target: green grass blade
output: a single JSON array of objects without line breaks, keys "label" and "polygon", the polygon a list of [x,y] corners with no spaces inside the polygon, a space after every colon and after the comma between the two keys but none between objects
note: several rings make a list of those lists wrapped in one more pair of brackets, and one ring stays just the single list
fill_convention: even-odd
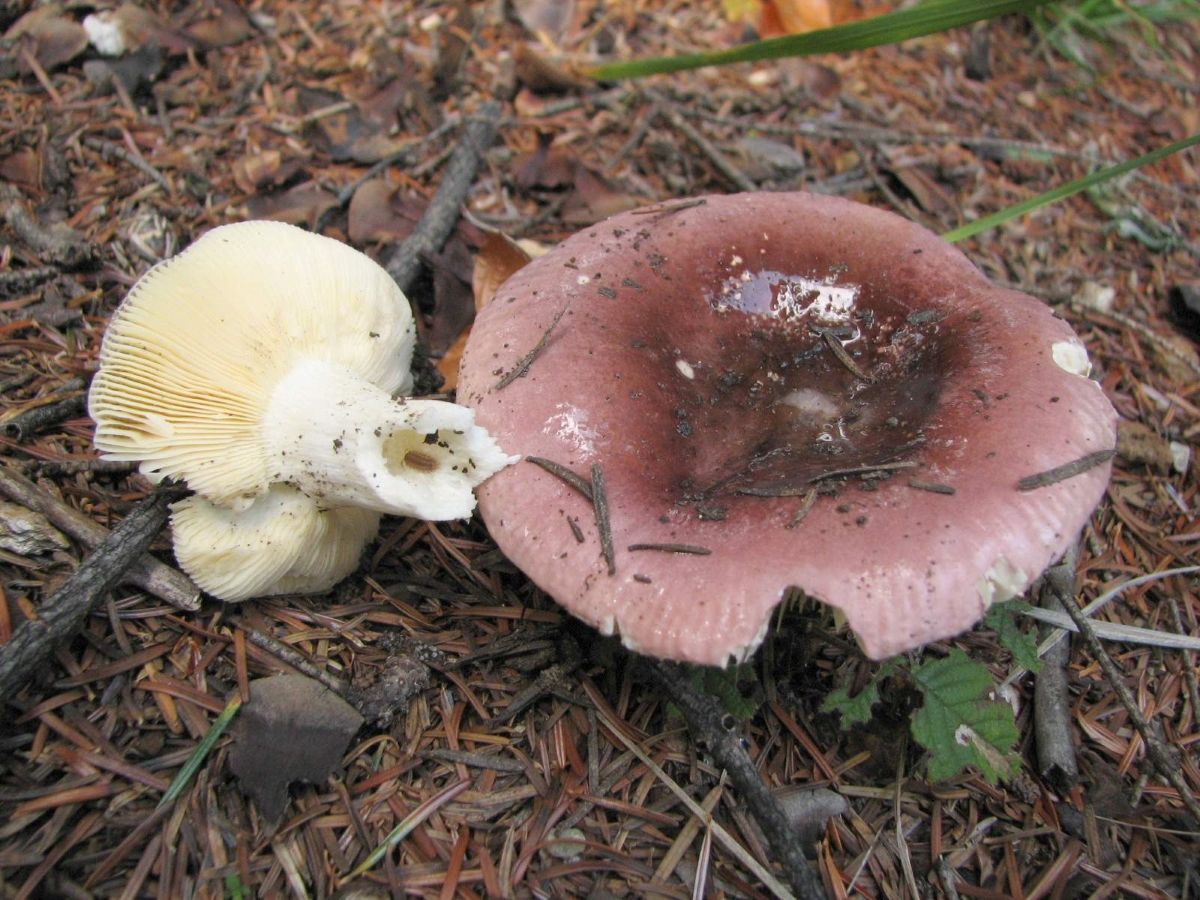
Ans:
[{"label": "green grass blade", "polygon": [[180,796],[215,745],[241,708],[241,699],[236,694],[226,705],[207,733],[181,768],[157,805],[160,808],[171,803]]},{"label": "green grass blade", "polygon": [[1059,0],[928,0],[918,6],[816,31],[764,40],[725,50],[607,64],[585,69],[583,73],[594,79],[608,81],[673,72],[709,66],[859,50],[923,36],[1009,13],[1027,12]]},{"label": "green grass blade", "polygon": [[388,851],[399,843],[439,808],[452,800],[470,786],[470,781],[465,780],[450,785],[424,802],[415,809],[389,833],[385,839],[348,875],[343,879],[343,883],[352,881],[371,869],[381,860]]},{"label": "green grass blade", "polygon": [[950,242],[956,242],[988,230],[1014,218],[1063,199],[1139,168],[1196,145],[1200,143],[1200,132],[1130,160],[1104,168],[972,222],[942,234],[942,238]]}]

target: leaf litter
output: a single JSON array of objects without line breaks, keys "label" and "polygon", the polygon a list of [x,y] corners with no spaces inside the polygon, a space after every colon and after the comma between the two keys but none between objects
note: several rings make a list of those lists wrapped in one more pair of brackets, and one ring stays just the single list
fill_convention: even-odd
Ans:
[{"label": "leaf litter", "polygon": [[[788,148],[788,165],[741,172],[779,189],[810,188],[879,204],[913,206],[943,230],[1150,148],[1163,115],[1195,106],[1194,21],[1159,30],[1157,47],[1123,34],[1118,65],[1101,81],[1052,54],[1032,54],[1028,27],[1018,18],[987,24],[994,72],[984,81],[961,78],[957,34],[852,56],[689,73],[658,83],[653,101],[634,83],[538,94],[507,73],[504,50],[538,38],[518,22],[481,13],[469,21],[446,6],[294,3],[183,5],[168,20],[130,3],[117,8],[131,55],[155,43],[162,64],[138,65],[135,79],[85,77],[96,51],[14,52],[0,94],[0,169],[18,193],[0,262],[0,417],[41,405],[93,371],[104,321],[159,248],[181,247],[210,226],[255,215],[289,218],[384,256],[430,201],[464,115],[498,92],[514,100],[469,196],[471,221],[512,238],[552,243],[611,209],[731,190],[748,135]],[[517,893],[690,895],[698,880],[727,896],[764,896],[771,863],[741,804],[621,649],[574,624],[504,559],[479,524],[390,521],[356,576],[326,596],[184,611],[128,583],[106,595],[84,628],[6,702],[0,773],[0,864],[14,889],[51,895],[333,894],[353,872],[359,886],[437,896]],[[851,639],[823,612],[788,609],[756,660],[768,699],[743,726],[749,752],[773,789],[815,786],[845,798],[850,808],[815,827],[817,867],[832,890],[882,896],[952,885],[961,896],[1054,895],[1074,891],[1173,896],[1195,882],[1193,833],[1174,793],[1144,761],[1141,740],[1086,649],[1075,643],[1067,672],[1082,781],[1062,794],[1034,779],[1026,740],[1021,773],[997,786],[974,774],[931,785],[927,756],[907,751],[898,775],[889,717],[908,723],[904,697],[881,689],[874,722],[843,732],[819,704],[837,688],[874,683]],[[972,240],[965,249],[990,276],[1044,296],[1078,329],[1120,413],[1170,445],[1195,446],[1200,432],[1194,347],[1167,315],[1171,288],[1199,283],[1195,157],[1183,154],[1132,177],[1121,190],[1152,221],[1171,224],[1174,240],[1154,250],[1081,196]],[[408,701],[353,736],[335,777],[293,785],[274,837],[230,773],[231,737],[221,736],[171,802],[155,809],[226,709],[226,701],[273,675],[302,672],[354,690],[399,684]],[[1085,600],[1139,574],[1196,564],[1200,538],[1195,472],[1118,456],[1109,497],[1085,531],[1078,580]],[[148,492],[141,477],[94,463],[88,419],[65,407],[30,435],[1,435],[5,468],[38,481],[59,528],[66,512],[108,530]],[[561,22],[522,7],[555,41],[547,60],[611,51],[632,56],[733,45],[745,29],[714,2],[622,10],[580,0]],[[1198,791],[1196,656],[1114,645],[1115,660],[1180,759],[1180,774]],[[0,640],[6,640],[77,566],[87,547],[70,531],[70,550],[0,551]],[[1097,614],[1111,623],[1197,633],[1200,607],[1194,575],[1178,574],[1132,586]],[[930,653],[967,651],[1001,678],[1016,664],[983,627]],[[1079,287],[1090,282],[1114,288],[1109,311],[1079,305]],[[552,158],[519,180],[512,163],[537,148],[540,133]],[[433,276],[412,291],[426,329],[433,310]],[[562,655],[570,634],[582,638],[583,665]],[[563,834],[580,853],[567,861],[550,852]],[[57,7],[47,14],[78,25],[84,11]],[[368,173],[382,188],[353,205]],[[1027,702],[1016,718],[1022,736],[1032,733]],[[65,268],[77,245],[101,250]],[[318,105],[301,103],[301,87],[322,92]],[[987,730],[969,721],[963,749]],[[153,548],[161,563],[171,560],[165,537]],[[1031,694],[1028,678],[1013,683],[1019,700]],[[505,712],[535,686],[517,715]]]}]

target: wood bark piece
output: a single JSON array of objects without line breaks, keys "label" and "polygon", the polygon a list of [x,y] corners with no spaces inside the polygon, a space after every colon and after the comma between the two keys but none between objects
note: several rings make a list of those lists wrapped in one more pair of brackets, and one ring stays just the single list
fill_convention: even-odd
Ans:
[{"label": "wood bark piece", "polygon": [[[1072,731],[1068,671],[1070,656],[1070,643],[1068,639],[1057,643],[1043,655],[1043,666],[1036,676],[1034,695],[1034,721],[1039,773],[1061,793],[1065,793],[1077,782],[1079,774]],[[1076,588],[1075,566],[1078,555],[1077,548],[1068,552],[1062,561],[1045,573],[1039,603],[1044,608],[1062,612],[1064,608],[1061,596],[1074,596]]]},{"label": "wood bark piece", "polygon": [[[58,528],[91,549],[95,549],[109,537],[109,531],[85,515],[66,505],[10,469],[0,466],[0,492],[11,500],[44,515]],[[199,590],[186,575],[147,554],[142,554],[122,573],[125,580],[169,604],[183,610],[192,611],[199,609]]]},{"label": "wood bark piece", "polygon": [[0,702],[6,701],[37,669],[59,643],[75,634],[107,591],[117,584],[165,524],[169,511],[169,504],[179,496],[178,489],[160,487],[125,518],[50,598],[37,608],[37,618],[25,622],[16,629],[11,640],[0,649]]},{"label": "wood bark piece", "polygon": [[726,770],[733,785],[754,816],[766,837],[775,858],[781,866],[787,881],[802,900],[819,900],[826,896],[821,880],[804,855],[801,844],[777,798],[770,792],[743,746],[739,730],[725,726],[725,716],[714,700],[696,689],[675,664],[649,660],[647,667],[652,677],[681,710],[694,736],[704,740],[718,765]]},{"label": "wood bark piece", "polygon": [[439,250],[454,227],[482,159],[495,137],[501,111],[500,103],[489,101],[482,106],[477,116],[467,122],[456,148],[450,159],[437,193],[411,235],[403,241],[384,266],[405,294],[410,290],[420,271],[423,257]]}]

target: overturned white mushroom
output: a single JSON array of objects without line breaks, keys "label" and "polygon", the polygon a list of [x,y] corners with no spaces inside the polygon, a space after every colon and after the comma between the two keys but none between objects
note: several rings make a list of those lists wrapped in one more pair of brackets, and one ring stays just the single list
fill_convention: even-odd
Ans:
[{"label": "overturned white mushroom", "polygon": [[291,593],[317,593],[328,589],[356,569],[363,549],[377,534],[380,513],[350,506],[324,510],[311,498],[289,485],[275,485],[242,511],[220,507],[195,494],[173,505],[171,520],[177,561],[187,574],[206,592],[227,601]]},{"label": "overturned white mushroom", "polygon": [[473,412],[441,401],[392,400],[394,392],[409,390],[414,328],[407,300],[385,271],[368,257],[339,242],[277,222],[247,222],[213,229],[181,254],[151,269],[134,287],[108,326],[88,404],[96,426],[95,443],[107,459],[141,461],[141,471],[153,479],[175,477],[216,505],[243,510],[276,483],[292,483],[325,506],[358,505],[379,511],[439,520],[468,516],[475,505],[471,489],[512,460],[474,423]]}]

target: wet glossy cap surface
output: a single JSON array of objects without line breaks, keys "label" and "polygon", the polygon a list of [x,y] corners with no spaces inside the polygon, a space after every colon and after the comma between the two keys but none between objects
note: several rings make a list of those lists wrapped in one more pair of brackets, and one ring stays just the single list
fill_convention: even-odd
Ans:
[{"label": "wet glossy cap surface", "polygon": [[[463,360],[458,397],[508,452],[547,458],[587,478],[594,464],[604,475],[615,550],[615,574],[608,574],[590,501],[553,475],[527,461],[498,474],[479,490],[481,512],[499,546],[532,579],[576,615],[651,655],[719,665],[754,650],[786,589],[792,585],[842,610],[869,655],[880,657],[962,631],[979,619],[989,603],[1020,591],[1072,542],[1108,483],[1108,461],[1034,489],[1021,479],[1112,449],[1116,416],[1099,387],[1086,377],[1086,354],[1069,326],[1033,297],[993,288],[958,250],[892,214],[838,199],[804,194],[744,194],[673,204],[622,215],[577,234],[509,279],[479,318]],[[519,366],[561,313],[542,349],[521,378],[504,378]]]}]

